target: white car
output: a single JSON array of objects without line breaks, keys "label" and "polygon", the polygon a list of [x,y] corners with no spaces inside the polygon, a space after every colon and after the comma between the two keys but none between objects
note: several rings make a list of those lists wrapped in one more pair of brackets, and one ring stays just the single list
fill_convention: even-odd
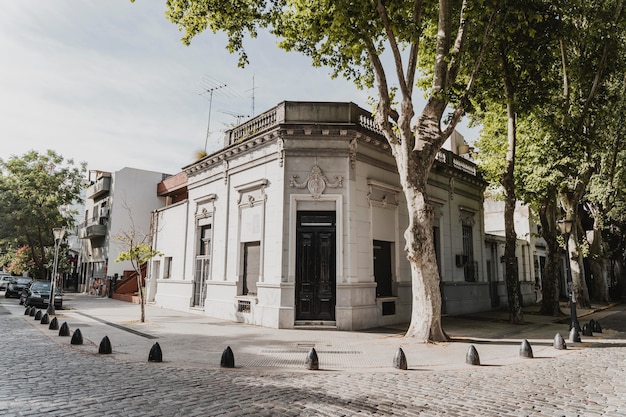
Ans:
[{"label": "white car", "polygon": [[10,275],[2,273],[1,275],[0,273],[0,290],[5,291],[6,291],[7,288],[10,281],[13,277]]}]

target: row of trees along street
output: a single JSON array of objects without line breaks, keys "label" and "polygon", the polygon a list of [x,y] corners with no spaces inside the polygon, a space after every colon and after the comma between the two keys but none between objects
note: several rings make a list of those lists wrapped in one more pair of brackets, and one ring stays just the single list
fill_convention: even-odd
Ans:
[{"label": "row of trees along street", "polygon": [[[244,42],[264,30],[277,36],[281,48],[309,56],[315,66],[329,66],[333,76],[344,76],[360,88],[374,88],[377,93],[373,107],[375,118],[393,151],[410,216],[405,249],[412,271],[412,317],[407,336],[423,342],[447,340],[441,321],[441,295],[432,234],[433,211],[426,192],[427,178],[439,150],[465,113],[483,126],[476,157],[493,193],[500,193],[505,201],[506,246],[505,251],[506,279],[511,323],[524,322],[514,250],[516,239],[512,216],[516,201],[521,200],[534,209],[541,223],[541,233],[548,244],[542,313],[558,316],[558,251],[564,245],[557,232],[557,220],[563,217],[575,223],[570,239],[574,291],[583,307],[591,302],[582,264],[585,257],[592,265],[595,298],[608,302],[604,262],[609,259],[623,262],[624,194],[624,146],[621,117],[625,91],[625,25],[622,0],[583,1],[579,0],[497,0],[493,1],[423,0],[396,2],[380,0],[246,0],[234,3],[217,0],[167,0],[166,17],[184,32],[184,44],[207,29],[228,34],[227,48],[240,56],[240,66],[247,63]],[[44,188],[44,183],[63,161],[35,166],[40,178],[31,177],[29,190],[18,175],[29,175],[17,165],[40,163],[34,155],[2,163],[0,203],[11,203],[18,216],[2,211],[2,240],[29,246],[39,275],[45,273],[45,248],[53,245],[50,229],[62,222],[69,226],[71,216],[58,214],[58,208],[69,202],[54,187]],[[592,245],[585,238],[588,230],[595,231]],[[85,169],[65,172],[69,179]],[[70,191],[80,183],[69,180]],[[52,162],[61,157],[49,153]]]},{"label": "row of trees along street", "polygon": [[[321,1],[303,0],[247,0],[234,5],[217,0],[168,0],[166,16],[184,32],[184,44],[207,29],[228,34],[228,50],[239,53],[241,66],[248,62],[243,41],[264,29],[277,36],[281,48],[309,56],[314,66],[329,66],[333,76],[343,76],[361,87],[375,87],[377,94],[374,105],[374,115],[393,151],[411,218],[405,234],[407,258],[411,262],[413,299],[411,324],[407,336],[422,341],[442,341],[448,339],[441,325],[441,297],[432,234],[433,212],[426,193],[426,181],[437,152],[465,113],[483,126],[477,158],[493,189],[505,199],[505,250],[506,282],[511,323],[524,323],[515,252],[516,235],[513,225],[514,202],[520,200],[532,206],[541,222],[541,232],[548,245],[542,313],[553,315],[562,314],[558,302],[558,247],[557,220],[563,216],[576,224],[570,238],[574,290],[582,306],[590,303],[582,262],[585,255],[594,265],[597,298],[608,301],[602,263],[608,258],[623,259],[622,222],[623,128],[620,118],[624,92],[625,25],[622,0],[583,1],[579,0],[502,0],[490,1],[422,0],[395,2],[380,0]],[[596,233],[592,252],[587,249],[582,220],[586,215],[593,219],[593,229],[615,241],[614,254],[601,249],[602,234]],[[427,99],[418,109],[416,97],[425,94]]]}]

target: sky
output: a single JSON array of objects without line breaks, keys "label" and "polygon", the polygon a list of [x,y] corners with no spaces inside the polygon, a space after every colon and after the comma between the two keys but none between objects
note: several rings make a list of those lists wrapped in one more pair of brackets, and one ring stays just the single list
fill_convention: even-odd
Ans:
[{"label": "sky", "polygon": [[[0,159],[4,160],[34,150],[41,152],[51,149],[76,163],[86,162],[89,170],[115,171],[128,167],[173,174],[194,161],[196,152],[205,148],[211,153],[222,148],[224,131],[246,117],[259,114],[286,100],[329,101],[351,101],[367,109],[367,98],[374,92],[360,91],[349,81],[331,78],[329,69],[312,67],[310,59],[299,54],[283,52],[276,45],[276,39],[266,34],[245,43],[250,63],[244,70],[237,66],[237,56],[227,52],[225,35],[207,32],[194,39],[189,47],[180,42],[182,32],[165,18],[166,0],[79,0],[3,0],[0,20]],[[475,133],[459,129],[467,136]]]}]

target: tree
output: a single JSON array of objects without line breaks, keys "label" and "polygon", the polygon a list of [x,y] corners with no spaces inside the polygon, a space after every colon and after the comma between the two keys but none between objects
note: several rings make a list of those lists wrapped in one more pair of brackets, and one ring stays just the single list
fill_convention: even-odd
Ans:
[{"label": "tree", "polygon": [[611,117],[613,104],[607,101],[612,75],[624,72],[624,40],[626,20],[624,16],[623,0],[608,0],[602,2],[564,1],[562,6],[565,29],[560,40],[562,93],[556,100],[551,124],[556,133],[564,162],[561,166],[565,179],[559,189],[559,201],[565,213],[565,218],[574,224],[568,245],[574,292],[579,304],[584,307],[591,306],[583,268],[581,245],[584,235],[578,212],[593,175],[598,167],[598,159],[601,151],[612,145],[604,131],[603,120]]},{"label": "tree", "polygon": [[[547,100],[541,87],[544,82],[542,67],[550,56],[550,41],[557,25],[555,16],[549,5],[541,0],[533,1],[502,0],[502,11],[495,22],[498,28],[493,36],[495,47],[486,54],[484,66],[489,70],[490,77],[483,77],[477,87],[483,93],[475,99],[480,110],[475,112],[474,117],[498,126],[486,128],[477,144],[479,148],[485,143],[485,152],[480,153],[479,161],[490,165],[486,171],[490,176],[492,183],[496,181],[504,196],[505,253],[505,276],[510,322],[516,324],[524,323],[516,252],[517,238],[514,222],[514,215],[517,202],[515,169],[518,131],[517,126],[518,118],[529,113],[533,107],[539,106]],[[503,162],[496,162],[492,159],[497,159]]]},{"label": "tree", "polygon": [[[411,2],[391,2],[380,0],[242,0],[234,2],[215,0],[167,0],[166,17],[184,32],[183,42],[189,44],[192,38],[207,29],[226,32],[228,39],[227,49],[239,53],[240,65],[248,63],[243,42],[246,36],[255,37],[258,31],[267,29],[280,39],[279,46],[285,50],[299,52],[311,58],[313,65],[331,67],[333,77],[342,76],[355,82],[358,87],[377,87],[375,118],[392,150],[407,203],[410,224],[404,233],[406,254],[411,266],[412,278],[412,310],[411,323],[406,335],[422,342],[447,340],[441,321],[441,295],[433,239],[433,209],[426,192],[427,179],[438,151],[457,125],[473,92],[473,84],[479,72],[482,54],[487,46],[498,3],[484,1],[418,0]],[[417,75],[424,74],[421,84],[427,91],[426,103],[417,115],[415,105]]]},{"label": "tree", "polygon": [[130,217],[131,224],[129,230],[121,232],[116,238],[127,250],[119,253],[116,262],[130,261],[132,267],[136,274],[138,292],[140,303],[140,321],[145,323],[145,295],[143,290],[144,278],[142,271],[142,266],[151,259],[156,256],[162,256],[161,252],[155,251],[148,242],[152,242],[152,231],[147,234],[143,234],[136,228],[134,224],[131,210],[125,205]]},{"label": "tree", "polygon": [[65,208],[81,200],[80,195],[86,170],[85,164],[74,165],[73,159],[66,160],[51,149],[44,153],[30,151],[20,157],[14,156],[5,161],[0,160],[0,230],[0,241],[14,248],[27,248],[28,258],[32,265],[32,273],[36,278],[43,279],[47,276],[46,268],[47,262],[45,248],[54,244],[52,229],[58,227],[72,228],[74,222],[73,213]]}]

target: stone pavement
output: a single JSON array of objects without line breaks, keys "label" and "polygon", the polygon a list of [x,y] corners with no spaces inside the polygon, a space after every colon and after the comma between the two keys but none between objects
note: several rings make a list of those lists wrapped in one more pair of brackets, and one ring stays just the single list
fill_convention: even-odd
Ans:
[{"label": "stone pavement", "polygon": [[[566,332],[568,326],[528,312],[526,326],[508,326],[505,313],[493,312],[444,319],[444,325],[454,342],[416,346],[401,338],[402,329],[379,329],[367,332],[343,332],[324,330],[273,330],[210,319],[202,316],[147,306],[148,323],[136,323],[140,307],[113,300],[68,294],[67,305],[70,309],[59,312],[58,318],[68,323],[71,330],[82,329],[84,345],[70,345],[70,337],[62,337],[25,313],[15,300],[0,299],[0,351],[5,359],[0,362],[0,416],[182,416],[279,416],[472,416],[626,417],[626,306],[618,305],[599,311],[580,311],[582,324],[593,318],[602,323],[604,333],[585,338],[562,352],[551,348],[554,331]],[[320,353],[320,371],[304,370],[304,356],[312,344]],[[410,370],[404,371],[391,368],[392,356],[399,345],[406,351]],[[226,343],[233,348],[237,369],[219,369],[219,359]],[[147,362],[148,351],[156,340],[163,346],[164,363]],[[477,346],[483,366],[466,365],[463,360],[470,344]],[[519,359],[518,350],[523,337],[531,341],[536,359]],[[98,343],[106,334],[114,345],[112,355],[97,354]]]},{"label": "stone pavement", "polygon": [[[512,365],[529,359],[519,356],[521,341],[528,340],[536,358],[551,358],[572,353],[600,340],[618,337],[622,330],[604,326],[602,333],[582,337],[582,343],[569,343],[569,319],[565,317],[561,320],[536,314],[537,306],[527,308],[524,325],[509,325],[506,311],[493,311],[456,317],[443,317],[444,328],[452,340],[446,343],[428,344],[415,343],[402,337],[406,326],[387,327],[364,331],[347,332],[330,329],[271,329],[214,319],[203,315],[177,311],[146,305],[146,323],[139,323],[140,306],[112,299],[79,294],[66,294],[64,304],[66,309],[57,311],[59,323],[67,322],[71,332],[80,329],[84,341],[83,345],[71,345],[73,349],[89,354],[97,353],[100,343],[106,335],[111,342],[113,355],[116,360],[128,362],[146,362],[152,346],[157,342],[161,348],[165,365],[206,369],[219,368],[223,350],[230,346],[234,354],[236,369],[276,369],[305,370],[305,361],[310,348],[315,348],[321,370],[361,372],[388,371],[393,368],[393,356],[400,346],[406,355],[409,369],[449,370],[467,368],[466,355],[471,345],[476,348],[482,365]],[[610,308],[578,311],[581,326],[593,318],[602,325],[604,318],[623,306],[614,306]],[[58,343],[69,344],[69,338],[61,338],[47,327],[33,320],[31,324]],[[567,350],[554,350],[553,343],[556,333],[561,333],[567,344]]]}]

